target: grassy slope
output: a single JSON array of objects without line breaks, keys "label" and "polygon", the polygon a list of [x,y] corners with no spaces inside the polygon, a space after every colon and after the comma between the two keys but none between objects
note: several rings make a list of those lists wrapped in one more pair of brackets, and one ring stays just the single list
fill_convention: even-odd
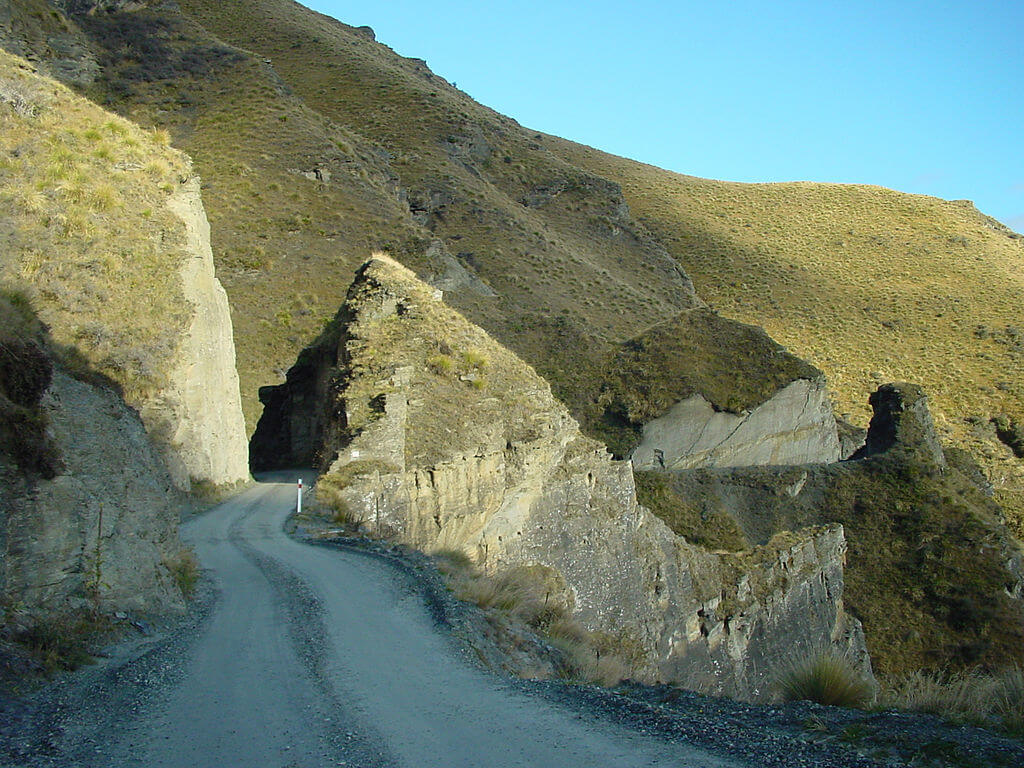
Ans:
[{"label": "grassy slope", "polygon": [[[211,220],[218,271],[233,305],[244,411],[251,428],[259,415],[258,386],[279,382],[299,349],[316,335],[340,303],[355,268],[375,247],[388,251],[423,276],[444,272],[443,257],[428,252],[432,240],[498,294],[490,297],[471,290],[448,291],[448,300],[539,369],[586,426],[601,418],[594,403],[608,358],[621,342],[695,304],[689,281],[662,246],[629,216],[618,187],[542,149],[534,133],[480,105],[430,72],[421,61],[401,58],[363,33],[286,0],[214,3],[196,0],[182,3],[183,16],[168,8],[74,17],[98,55],[103,74],[88,94],[142,124],[167,127],[175,144],[191,154],[204,180],[204,198]],[[320,181],[303,176],[316,168],[331,174]]]},{"label": "grassy slope", "polygon": [[[0,251],[0,281],[29,298],[33,310],[50,327],[55,344],[65,348],[68,363],[81,353],[86,364],[120,384],[129,402],[136,402],[161,382],[186,319],[178,267],[186,256],[183,224],[166,209],[166,199],[189,169],[187,158],[167,146],[167,134],[148,132],[100,108],[53,81],[37,75],[25,61],[0,51]],[[153,312],[140,315],[136,309],[142,300]]]},{"label": "grassy slope", "polygon": [[[261,59],[225,45],[197,25],[175,13],[146,11],[109,17],[101,15],[76,19],[100,53],[103,75],[88,95],[144,125],[158,125],[169,130],[174,144],[190,154],[203,180],[203,197],[210,221],[218,275],[230,295],[245,416],[251,428],[260,414],[257,387],[279,380],[303,344],[314,337],[340,304],[356,267],[374,247],[387,247],[398,252],[423,252],[425,240],[408,221],[393,189],[393,178],[385,163],[355,135],[304,106]],[[320,167],[331,174],[330,185],[301,175]]]},{"label": "grassy slope", "polygon": [[[440,268],[424,260],[427,239],[435,238],[499,294],[493,299],[465,291],[449,292],[448,300],[548,375],[565,399],[579,403],[594,386],[596,353],[691,304],[687,282],[661,247],[620,215],[618,189],[539,148],[532,132],[472,101],[415,60],[401,58],[358,31],[284,0],[212,3],[204,0],[181,3],[184,10],[221,38],[270,59],[275,70],[304,103],[337,124],[343,124],[388,154],[389,164],[418,214],[415,224],[407,212],[404,219],[424,240],[399,248],[389,242],[377,242],[424,276]],[[519,202],[543,187],[559,190],[532,207]],[[566,348],[561,338],[567,334],[581,338],[590,355]],[[377,230],[395,230],[396,220]]]},{"label": "grassy slope", "polygon": [[693,280],[702,298],[725,315],[762,326],[775,339],[825,371],[841,412],[865,426],[870,417],[866,396],[882,381],[915,381],[926,387],[942,438],[978,455],[1020,534],[1024,529],[1024,464],[967,419],[978,417],[984,422],[1003,412],[1020,421],[1024,415],[1024,353],[1017,330],[1024,287],[1024,241],[962,201],[951,202],[869,186],[799,183],[751,185],[708,180],[676,174],[547,136],[544,145],[577,163],[620,183],[634,214],[663,240]]}]

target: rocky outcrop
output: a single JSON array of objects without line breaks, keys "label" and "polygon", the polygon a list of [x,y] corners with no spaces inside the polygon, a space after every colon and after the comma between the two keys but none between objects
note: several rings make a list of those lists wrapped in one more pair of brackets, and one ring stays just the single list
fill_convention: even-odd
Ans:
[{"label": "rocky outcrop", "polygon": [[[999,666],[1024,658],[1024,556],[1008,530],[974,462],[963,452],[951,452],[948,460],[940,444],[921,388],[910,384],[885,384],[870,399],[874,413],[864,446],[851,460],[828,464],[691,469],[651,473],[669,488],[667,495],[681,512],[702,520],[725,515],[737,522],[746,541],[764,545],[782,532],[818,525],[842,524],[848,537],[851,556],[846,575],[846,604],[862,621],[875,666],[888,674],[902,674],[924,667],[958,666],[983,663]],[[899,631],[893,631],[893,617],[899,617]]]},{"label": "rocky outcrop", "polygon": [[[496,573],[522,566],[539,566],[556,572],[565,592],[559,597],[586,626],[636,651],[637,674],[648,679],[699,679],[705,688],[755,698],[764,696],[774,660],[822,646],[850,650],[869,669],[859,626],[842,611],[844,540],[841,526],[823,527],[786,535],[751,553],[713,553],[690,544],[637,503],[630,462],[613,460],[601,444],[582,435],[575,421],[531,368],[444,304],[439,295],[391,259],[378,256],[362,267],[339,315],[339,327],[328,343],[335,343],[337,364],[327,403],[323,404],[322,469],[316,495],[371,531],[426,550],[456,549],[472,557],[485,571]],[[309,355],[307,359],[329,359],[330,354]]]},{"label": "rocky outcrop", "polygon": [[497,295],[487,284],[449,252],[442,241],[434,240],[426,251],[426,261],[432,267],[432,272],[427,281],[435,287],[446,292],[463,292],[488,297],[493,297]]},{"label": "rocky outcrop", "polygon": [[0,538],[0,598],[41,614],[95,605],[104,611],[127,610],[150,613],[180,610],[184,604],[166,566],[181,550],[177,529],[180,499],[173,491],[170,478],[139,419],[112,390],[76,379],[57,369],[39,404],[51,448],[60,459],[53,472],[26,471],[7,451],[0,451],[0,507],[4,513]]},{"label": "rocky outcrop", "polygon": [[864,446],[855,453],[852,458],[863,458],[895,451],[911,453],[917,459],[939,467],[946,467],[946,461],[927,403],[927,399],[921,387],[907,383],[893,383],[883,385],[871,395],[869,401],[874,411]]},{"label": "rocky outcrop", "polygon": [[201,202],[198,178],[193,176],[176,190],[168,204],[185,226],[188,258],[181,266],[182,284],[186,300],[193,306],[193,313],[168,375],[168,384],[143,404],[140,410],[144,421],[160,447],[177,488],[188,490],[194,484],[210,487],[232,486],[248,480],[247,442],[241,406],[231,319],[226,293],[214,274],[209,225]]},{"label": "rocky outcrop", "polygon": [[733,466],[836,461],[841,453],[840,440],[823,374],[814,367],[785,350],[759,328],[724,318],[700,305],[684,311],[622,344],[606,365],[604,377],[594,401],[604,408],[598,431],[618,456],[631,456],[637,469],[673,469],[706,466]]},{"label": "rocky outcrop", "polygon": [[[6,133],[18,163],[2,179],[9,225],[4,231],[4,259],[0,260],[0,281],[18,291],[50,329],[51,339],[118,384],[127,403],[137,409],[166,462],[177,489],[230,487],[248,478],[246,437],[241,408],[231,320],[226,295],[215,275],[208,226],[189,159],[167,145],[165,138],[105,111],[37,72],[26,62],[0,51],[0,110],[12,129]],[[45,185],[55,142],[68,167],[62,172],[77,180],[45,196],[34,193]],[[89,137],[104,137],[104,155],[95,156]],[[54,223],[67,222],[62,231]]]},{"label": "rocky outcrop", "polygon": [[675,405],[664,415],[644,424],[642,441],[631,455],[636,469],[680,469],[717,466],[776,465],[838,461],[841,451],[836,425],[824,380],[798,379],[747,413],[737,414],[715,410],[703,396],[695,395]]}]

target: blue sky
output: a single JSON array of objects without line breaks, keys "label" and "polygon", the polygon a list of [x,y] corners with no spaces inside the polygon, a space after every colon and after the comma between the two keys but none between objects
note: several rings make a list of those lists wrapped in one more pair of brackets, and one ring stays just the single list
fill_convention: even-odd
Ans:
[{"label": "blue sky", "polygon": [[960,2],[865,1],[689,2],[497,2],[384,0],[374,3],[316,0],[305,3],[346,23],[373,27],[379,40],[406,56],[426,59],[431,69],[481,102],[533,128],[674,171],[711,178],[751,182],[802,180],[868,183],[951,199],[969,198],[986,213],[1024,232],[1024,0],[964,0]]}]

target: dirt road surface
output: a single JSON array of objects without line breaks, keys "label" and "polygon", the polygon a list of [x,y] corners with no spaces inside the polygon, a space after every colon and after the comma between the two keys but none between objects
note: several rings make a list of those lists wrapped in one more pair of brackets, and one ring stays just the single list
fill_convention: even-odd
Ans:
[{"label": "dirt road surface", "polygon": [[183,538],[194,548],[208,574],[207,611],[190,631],[108,662],[86,699],[68,701],[48,747],[54,761],[36,760],[32,764],[96,766],[306,768],[329,766],[401,766],[411,768],[545,768],[635,768],[639,766],[734,768],[743,763],[619,725],[606,716],[563,705],[481,668],[438,625],[409,576],[379,558],[301,543],[287,536],[282,527],[295,502],[295,475],[261,483],[184,525]]}]

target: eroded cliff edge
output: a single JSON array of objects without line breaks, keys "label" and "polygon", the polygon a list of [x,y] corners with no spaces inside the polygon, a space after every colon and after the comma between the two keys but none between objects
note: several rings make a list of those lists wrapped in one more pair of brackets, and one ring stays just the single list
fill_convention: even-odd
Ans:
[{"label": "eroded cliff edge", "polygon": [[276,444],[280,455],[314,455],[323,473],[316,493],[369,530],[426,550],[457,549],[491,573],[527,565],[552,571],[576,617],[592,630],[603,632],[640,651],[637,674],[648,679],[700,679],[706,688],[747,697],[764,695],[774,662],[822,647],[840,648],[870,670],[859,623],[843,611],[843,567],[846,545],[841,526],[822,526],[776,537],[763,547],[744,553],[711,552],[686,542],[636,501],[631,463],[613,460],[601,444],[581,434],[577,424],[533,369],[442,302],[440,294],[393,260],[375,256],[360,271],[337,318],[280,389],[260,393],[264,402],[286,408],[272,417],[270,406],[253,439],[269,452]]},{"label": "eroded cliff edge", "polygon": [[169,147],[167,135],[149,131],[104,110],[36,72],[28,62],[0,51],[0,190],[6,225],[0,237],[4,252],[0,273],[2,284],[26,297],[58,346],[70,350],[117,385],[127,403],[139,411],[148,432],[169,467],[176,488],[183,490],[230,487],[248,479],[246,440],[235,361],[233,331],[226,296],[214,273],[208,226],[189,158]]},{"label": "eroded cliff edge", "polygon": [[781,531],[826,523],[842,523],[849,541],[850,561],[846,574],[845,604],[861,619],[876,671],[894,677],[923,669],[956,669],[984,664],[995,668],[1024,661],[1024,553],[1009,531],[980,469],[965,452],[942,447],[936,433],[924,392],[917,384],[885,384],[870,398],[874,413],[865,445],[848,461],[828,464],[665,470],[638,473],[637,482],[677,533],[715,533],[704,529],[705,521],[719,521],[718,531],[730,532],[722,521],[730,521],[740,529],[732,534],[754,544],[767,542]]},{"label": "eroded cliff edge", "polygon": [[34,618],[83,610],[163,613],[182,609],[184,602],[168,568],[183,550],[178,537],[178,515],[183,499],[174,491],[170,476],[137,415],[101,377],[74,374],[53,357],[43,330],[24,308],[0,296],[0,316],[6,323],[0,335],[0,540],[0,599],[6,610],[27,611]]}]

